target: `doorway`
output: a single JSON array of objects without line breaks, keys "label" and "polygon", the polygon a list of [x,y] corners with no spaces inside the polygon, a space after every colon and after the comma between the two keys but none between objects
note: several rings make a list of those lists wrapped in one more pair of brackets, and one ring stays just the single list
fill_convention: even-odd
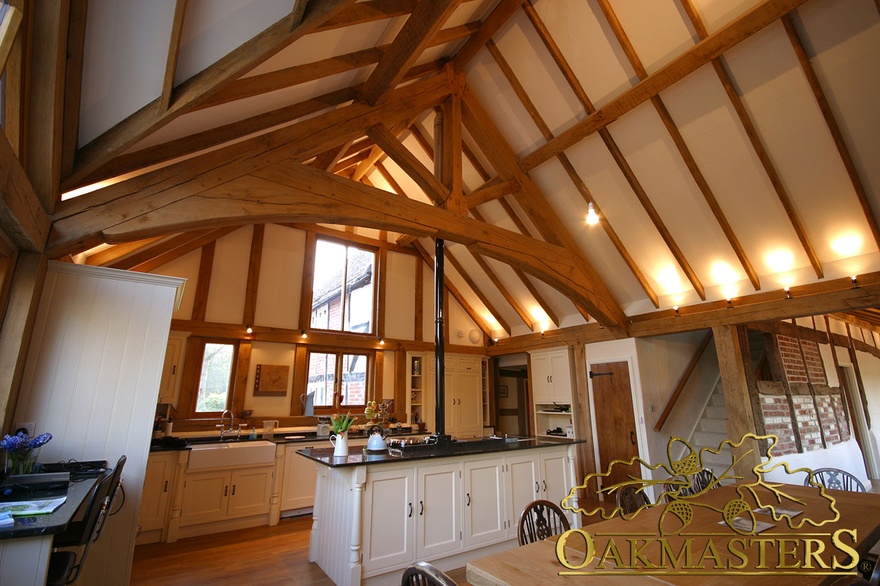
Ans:
[{"label": "doorway", "polygon": [[528,379],[527,356],[522,354],[502,357],[498,360],[495,381],[495,433],[499,435],[520,436],[529,436],[528,424],[530,405],[528,398]]},{"label": "doorway", "polygon": [[[597,363],[590,365],[589,374],[594,414],[598,471],[604,473],[612,461],[627,461],[639,455],[631,382],[628,361],[619,362]],[[600,479],[602,486],[610,486],[627,480],[629,476],[641,479],[641,467],[637,462],[631,465],[615,464],[608,476]]]}]

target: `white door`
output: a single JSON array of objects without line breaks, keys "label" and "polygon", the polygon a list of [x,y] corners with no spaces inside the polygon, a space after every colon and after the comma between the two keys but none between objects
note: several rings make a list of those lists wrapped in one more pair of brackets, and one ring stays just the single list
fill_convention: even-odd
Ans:
[{"label": "white door", "polygon": [[507,536],[512,537],[517,535],[520,517],[527,504],[541,497],[541,480],[536,455],[513,456],[506,459],[509,477],[508,492],[508,502],[510,522],[510,529]]},{"label": "white door", "polygon": [[363,560],[364,572],[370,572],[380,569],[404,565],[414,560],[414,530],[417,513],[416,506],[414,473],[412,469],[391,469],[368,473],[364,495]]},{"label": "white door", "polygon": [[502,463],[498,459],[469,462],[464,463],[464,547],[504,540],[506,530],[506,512],[504,494],[504,479]]},{"label": "white door", "polygon": [[177,452],[167,452],[149,455],[145,476],[144,486],[138,520],[142,531],[161,529],[165,527],[173,474],[177,459]]},{"label": "white door", "polygon": [[[569,472],[568,459],[565,453],[545,454],[540,455],[541,481],[541,498],[553,502],[561,507],[561,501],[567,496],[572,487],[572,480]],[[565,511],[571,524],[574,515],[569,511]]]},{"label": "white door", "polygon": [[454,410],[455,418],[456,435],[463,437],[482,437],[482,400],[480,370],[466,370],[458,372],[456,383],[457,387],[456,392],[457,405]]},{"label": "white door", "polygon": [[417,509],[417,539],[416,554],[418,559],[425,559],[461,549],[461,524],[459,513],[462,505],[458,502],[461,496],[460,483],[460,463],[421,467],[417,470],[418,482],[417,492],[418,498]]},{"label": "white door", "polygon": [[227,513],[231,473],[227,471],[210,471],[208,472],[195,472],[187,473],[185,483],[180,521],[180,526],[184,526],[226,519]]},{"label": "white door", "polygon": [[235,518],[269,513],[274,473],[274,467],[257,467],[255,468],[245,468],[234,470],[231,477],[230,500],[228,510],[228,518]]},{"label": "white door", "polygon": [[314,505],[315,490],[317,478],[317,468],[318,464],[296,453],[297,449],[311,448],[317,446],[303,446],[299,444],[292,444],[287,447],[285,452],[284,473],[284,480],[282,484],[281,511],[315,506]]}]

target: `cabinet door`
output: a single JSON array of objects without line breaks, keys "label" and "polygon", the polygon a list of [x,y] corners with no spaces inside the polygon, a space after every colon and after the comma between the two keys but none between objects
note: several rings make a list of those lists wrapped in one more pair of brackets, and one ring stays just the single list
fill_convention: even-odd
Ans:
[{"label": "cabinet door", "polygon": [[506,536],[507,516],[505,506],[503,464],[497,459],[471,462],[464,463],[464,547],[504,540]]},{"label": "cabinet door", "polygon": [[417,532],[416,553],[417,559],[423,559],[461,549],[461,523],[459,513],[461,509],[460,471],[461,467],[458,463],[421,467],[417,471]]},{"label": "cabinet door", "polygon": [[550,364],[552,388],[552,401],[561,404],[572,404],[572,380],[569,356],[568,350],[562,350],[550,354]]},{"label": "cabinet door", "polygon": [[460,437],[482,437],[482,401],[480,371],[476,370],[463,370],[456,372],[454,379],[454,396],[456,404],[453,408],[453,422],[455,434]]},{"label": "cabinet door", "polygon": [[521,514],[527,505],[534,500],[541,498],[541,482],[539,466],[537,460],[537,456],[535,454],[510,457],[506,459],[506,463],[508,474],[508,483],[507,487],[509,514],[510,519],[508,537],[515,537],[518,533],[518,528]]},{"label": "cabinet door", "polygon": [[144,485],[138,521],[142,531],[161,529],[165,528],[173,474],[177,458],[177,452],[151,454],[149,457],[145,474]]},{"label": "cabinet door", "polygon": [[315,491],[317,476],[317,463],[295,453],[298,449],[318,447],[299,444],[291,444],[286,447],[284,467],[284,476],[282,486],[281,511],[310,507],[314,506]]},{"label": "cabinet door", "polygon": [[181,369],[181,362],[183,354],[184,343],[185,339],[171,336],[168,340],[165,353],[164,365],[160,382],[158,401],[160,403],[169,403],[173,401],[176,385]]},{"label": "cabinet door", "polygon": [[[573,484],[568,463],[566,452],[556,452],[548,454],[541,454],[540,458],[541,476],[541,498],[551,501],[561,506],[561,502],[568,494]],[[570,511],[565,511],[571,523],[573,515]]]},{"label": "cabinet door", "polygon": [[231,471],[187,472],[185,483],[180,522],[181,526],[222,520],[226,518],[229,498],[229,488],[231,477]]},{"label": "cabinet door", "polygon": [[235,518],[269,513],[273,476],[274,478],[274,466],[236,469],[232,473],[227,518]]},{"label": "cabinet door", "polygon": [[365,572],[406,565],[414,561],[414,528],[417,515],[415,491],[415,472],[411,469],[382,470],[375,472],[368,472],[364,494],[363,529],[363,566]]},{"label": "cabinet door", "polygon": [[531,374],[530,380],[532,388],[533,400],[536,404],[541,403],[546,404],[554,402],[552,375],[551,356],[547,353],[535,354],[530,356]]}]

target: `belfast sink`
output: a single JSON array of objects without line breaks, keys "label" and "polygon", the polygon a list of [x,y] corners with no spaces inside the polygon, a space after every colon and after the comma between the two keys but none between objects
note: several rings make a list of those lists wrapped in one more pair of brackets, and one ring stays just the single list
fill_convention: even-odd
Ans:
[{"label": "belfast sink", "polygon": [[265,465],[274,463],[276,447],[274,443],[260,440],[256,441],[201,444],[191,446],[188,466],[188,470],[224,467],[233,467],[253,465]]}]

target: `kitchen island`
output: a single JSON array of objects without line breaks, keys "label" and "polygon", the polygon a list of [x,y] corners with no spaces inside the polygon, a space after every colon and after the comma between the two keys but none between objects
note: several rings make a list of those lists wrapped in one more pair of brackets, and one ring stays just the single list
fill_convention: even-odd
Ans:
[{"label": "kitchen island", "polygon": [[[467,561],[516,547],[519,515],[527,503],[540,498],[560,502],[575,483],[575,446],[577,439],[487,438],[439,445],[409,444],[397,450],[375,453],[360,449],[351,450],[347,457],[335,458],[331,448],[297,450],[298,454],[319,463],[309,555],[337,585],[399,584],[402,570],[415,561],[428,561],[444,570],[462,567]],[[569,518],[573,526],[579,526],[575,517]]]}]

